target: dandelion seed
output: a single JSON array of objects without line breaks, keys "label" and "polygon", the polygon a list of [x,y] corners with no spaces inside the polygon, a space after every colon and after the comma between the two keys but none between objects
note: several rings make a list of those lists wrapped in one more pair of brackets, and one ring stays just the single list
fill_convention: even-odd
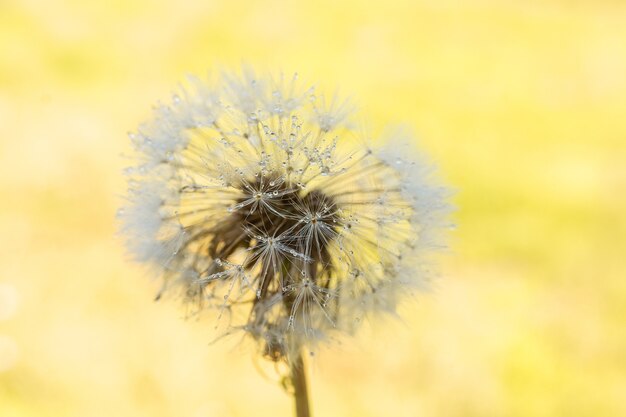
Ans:
[{"label": "dandelion seed", "polygon": [[423,288],[430,278],[429,254],[440,247],[439,232],[450,227],[446,220],[446,189],[431,182],[431,167],[421,159],[410,161],[411,149],[396,142],[376,150],[361,140],[351,125],[352,106],[335,98],[327,102],[313,87],[303,86],[298,77],[258,77],[249,70],[241,77],[225,73],[216,84],[190,77],[188,89],[173,95],[172,104],[155,107],[154,118],[129,136],[137,152],[137,165],[124,170],[129,182],[128,205],[118,212],[129,248],[139,261],[149,263],[163,280],[162,294],[178,294],[198,311],[216,309],[219,319],[228,311],[228,335],[241,330],[258,342],[262,354],[271,360],[291,362],[293,385],[304,384],[301,351],[312,352],[318,344],[338,332],[352,332],[363,319],[394,311],[400,299],[413,288]]}]

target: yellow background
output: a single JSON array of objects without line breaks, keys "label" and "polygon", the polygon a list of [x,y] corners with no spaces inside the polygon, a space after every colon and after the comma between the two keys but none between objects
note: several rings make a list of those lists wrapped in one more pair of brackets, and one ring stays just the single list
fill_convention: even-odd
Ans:
[{"label": "yellow background", "polygon": [[388,122],[408,124],[440,167],[441,176],[455,187],[456,225],[436,291],[403,308],[404,322],[381,323],[316,355],[310,363],[313,408],[316,416],[626,416],[626,5],[622,0],[419,1],[209,2],[182,0],[168,2],[3,0],[0,9],[0,416],[290,416],[292,403],[276,384],[276,375],[264,364],[265,379],[254,366],[251,346],[227,342],[211,345],[213,324],[183,320],[178,305],[151,302],[158,285],[147,278],[143,269],[126,261],[113,217],[126,187],[120,170],[128,163],[120,154],[130,151],[126,133],[149,115],[151,104],[168,97],[185,74],[248,63],[256,67],[299,72],[304,79],[338,87],[361,105],[365,121],[375,131]]}]

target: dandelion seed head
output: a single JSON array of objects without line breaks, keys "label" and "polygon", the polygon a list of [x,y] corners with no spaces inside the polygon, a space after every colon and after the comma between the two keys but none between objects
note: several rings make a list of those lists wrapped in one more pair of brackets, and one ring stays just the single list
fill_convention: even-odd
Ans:
[{"label": "dandelion seed head", "polygon": [[178,295],[192,312],[216,311],[215,321],[225,321],[228,335],[241,330],[258,342],[262,353],[272,360],[284,359],[304,348],[309,350],[338,332],[354,332],[363,318],[393,312],[406,294],[425,287],[432,276],[430,255],[441,246],[440,232],[447,228],[447,191],[432,180],[432,168],[409,147],[410,141],[395,135],[381,149],[369,147],[352,126],[353,106],[335,97],[328,101],[296,76],[260,77],[248,69],[240,75],[225,73],[213,82],[190,77],[185,87],[172,97],[171,103],[156,105],[152,119],[129,136],[136,153],[136,164],[124,171],[128,178],[127,204],[118,213],[129,250],[139,261],[152,265],[151,271],[164,282],[160,294]]}]

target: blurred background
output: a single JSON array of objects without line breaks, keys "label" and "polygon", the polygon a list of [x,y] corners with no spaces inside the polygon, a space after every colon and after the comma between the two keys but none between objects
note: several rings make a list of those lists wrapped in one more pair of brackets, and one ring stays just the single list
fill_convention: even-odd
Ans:
[{"label": "blurred background", "polygon": [[203,74],[219,65],[238,68],[243,61],[259,68],[282,69],[353,96],[374,131],[389,123],[404,122],[419,134],[420,144],[440,167],[440,175],[457,189],[454,231],[436,290],[403,307],[404,322],[376,323],[357,337],[320,352],[310,361],[313,409],[315,416],[626,416],[626,3],[618,0],[317,1],[313,2],[155,1],[0,0],[0,416],[33,416],[291,416],[292,402],[276,383],[277,375],[264,365],[266,377],[256,368],[250,346],[231,343],[209,345],[214,335],[211,322],[185,321],[178,304],[152,302],[157,286],[140,267],[127,262],[113,219],[125,190],[122,154],[130,150],[127,133],[150,115],[151,105],[168,97],[187,73]]}]

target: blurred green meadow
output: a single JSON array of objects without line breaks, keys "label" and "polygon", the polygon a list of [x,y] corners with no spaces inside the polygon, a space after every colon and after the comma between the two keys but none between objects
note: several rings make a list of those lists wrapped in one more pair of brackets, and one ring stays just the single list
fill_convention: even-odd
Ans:
[{"label": "blurred green meadow", "polygon": [[419,144],[439,166],[440,176],[454,187],[455,223],[435,290],[402,307],[402,321],[373,323],[356,337],[326,348],[310,360],[313,409],[315,416],[524,416],[626,416],[626,68],[626,3],[617,0],[385,1],[254,2],[11,0],[0,2],[0,376],[0,416],[7,417],[89,416],[290,416],[292,401],[279,387],[271,366],[254,360],[252,345],[229,342],[212,345],[213,323],[184,319],[178,304],[152,302],[158,286],[141,267],[129,262],[116,231],[115,214],[126,188],[122,172],[130,148],[127,133],[149,116],[152,104],[167,99],[186,74],[249,65],[260,69],[298,71],[304,79],[353,98],[360,108],[363,124],[376,134],[388,123],[403,123],[418,134]]}]

